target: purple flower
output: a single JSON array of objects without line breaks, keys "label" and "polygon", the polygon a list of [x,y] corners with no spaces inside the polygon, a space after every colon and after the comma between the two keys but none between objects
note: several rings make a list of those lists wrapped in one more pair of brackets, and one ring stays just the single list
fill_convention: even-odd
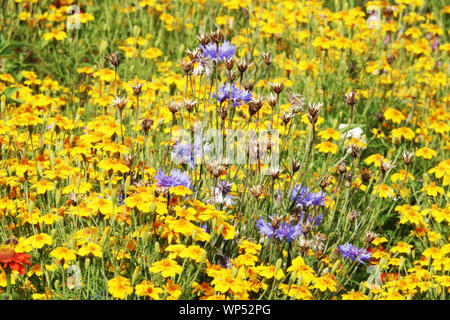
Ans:
[{"label": "purple flower", "polygon": [[156,183],[159,187],[170,188],[178,186],[184,186],[188,188],[190,188],[191,183],[190,181],[190,177],[185,173],[184,173],[177,169],[173,169],[169,175],[164,174],[161,170],[161,169],[155,174],[155,178],[158,182]]},{"label": "purple flower", "polygon": [[268,238],[274,237],[280,241],[287,240],[288,242],[292,242],[294,240],[302,233],[302,229],[300,225],[288,224],[284,222],[274,231],[272,224],[266,222],[261,218],[259,218],[256,223],[256,226],[262,234],[268,236]]},{"label": "purple flower", "polygon": [[357,262],[365,264],[363,260],[364,260],[368,261],[371,257],[371,253],[366,250],[363,248],[358,248],[349,243],[345,244],[337,247],[337,252],[340,253],[343,257],[348,259],[352,261],[357,261]]},{"label": "purple flower", "polygon": [[256,223],[256,226],[262,234],[267,235],[270,239],[273,235],[274,237],[274,231],[272,226],[270,223],[266,223],[262,218],[259,218]]},{"label": "purple flower", "polygon": [[302,233],[302,229],[300,225],[295,225],[283,223],[279,227],[276,231],[275,236],[275,237],[281,241],[286,240],[289,242],[295,241],[294,240]]},{"label": "purple flower", "polygon": [[309,207],[320,206],[325,206],[326,195],[323,191],[317,192],[312,192],[309,188],[305,187],[300,184],[294,188],[291,199],[293,202],[297,203],[297,206]]},{"label": "purple flower", "polygon": [[439,43],[439,39],[437,38],[436,38],[432,45],[432,50],[435,51],[438,47]]},{"label": "purple flower", "polygon": [[250,101],[252,97],[252,93],[246,89],[242,89],[240,86],[236,86],[236,83],[231,84],[227,83],[227,84],[221,86],[218,93],[217,97],[213,93],[212,97],[217,99],[220,104],[227,100],[231,98],[233,107],[241,105],[242,103],[246,103]]},{"label": "purple flower", "polygon": [[[232,45],[231,45],[229,41],[225,41],[220,45],[219,46],[219,50],[218,57],[219,55],[219,60],[223,61],[224,59],[228,59],[232,57],[235,53],[236,52],[236,48]],[[216,62],[217,58],[217,45],[214,43],[210,43],[205,46],[200,44],[200,48],[204,56],[209,58]]]}]

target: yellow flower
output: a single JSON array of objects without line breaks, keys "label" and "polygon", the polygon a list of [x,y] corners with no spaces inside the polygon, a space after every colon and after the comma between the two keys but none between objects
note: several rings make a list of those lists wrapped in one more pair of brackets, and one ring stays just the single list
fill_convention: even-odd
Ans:
[{"label": "yellow flower", "polygon": [[334,292],[338,289],[336,289],[336,285],[337,285],[335,281],[329,277],[328,273],[326,276],[315,278],[314,281],[313,288],[317,288],[318,289],[322,292],[324,292],[327,290],[332,291],[330,292]]},{"label": "yellow flower", "polygon": [[27,242],[35,249],[40,249],[46,244],[50,246],[52,243],[53,242],[51,236],[45,233],[41,233],[30,237],[30,238],[27,239]]},{"label": "yellow flower", "polygon": [[431,159],[436,156],[437,152],[434,150],[429,148],[423,147],[425,148],[421,148],[416,151],[415,154],[417,157],[421,157],[425,159]]},{"label": "yellow flower", "polygon": [[155,60],[162,55],[162,51],[158,48],[155,48],[153,47],[146,50],[142,53],[142,57],[147,58],[145,59]]},{"label": "yellow flower", "polygon": [[413,247],[414,246],[402,241],[399,241],[396,246],[391,248],[389,251],[395,254],[396,253],[403,253],[408,254]]},{"label": "yellow flower", "polygon": [[54,257],[55,258],[59,261],[60,261],[64,260],[65,262],[70,261],[76,260],[76,255],[74,251],[74,250],[64,247],[58,247],[56,248],[50,252],[50,256]]},{"label": "yellow flower", "polygon": [[338,150],[338,146],[334,144],[329,141],[325,141],[325,142],[318,144],[315,148],[319,150],[319,152],[325,153],[329,153],[336,154]]},{"label": "yellow flower", "polygon": [[53,182],[46,180],[40,180],[32,186],[32,188],[36,188],[38,194],[44,194],[48,191],[52,190],[54,186]]},{"label": "yellow flower", "polygon": [[439,194],[444,194],[444,189],[438,186],[437,186],[435,182],[431,182],[431,183],[421,189],[421,191],[426,191],[427,195],[434,197],[435,197]]},{"label": "yellow flower", "polygon": [[177,299],[181,295],[182,291],[181,286],[175,283],[170,279],[167,279],[166,285],[163,287],[170,296],[170,298]]},{"label": "yellow flower", "polygon": [[392,132],[392,136],[396,138],[404,138],[407,140],[411,141],[415,136],[415,135],[414,131],[407,127],[399,127],[401,128],[393,129]]},{"label": "yellow flower", "polygon": [[165,260],[158,261],[154,263],[153,263],[151,267],[149,267],[149,271],[153,273],[161,273],[162,276],[166,278],[167,277],[172,277],[176,275],[176,274],[180,274],[183,270],[183,267],[179,265],[176,261],[169,259],[163,259]]},{"label": "yellow flower", "polygon": [[188,258],[198,263],[199,263],[204,255],[206,258],[206,251],[198,246],[194,245],[191,245],[180,252],[179,256],[182,258]]},{"label": "yellow flower", "polygon": [[321,137],[326,140],[331,140],[331,139],[335,140],[339,140],[341,136],[341,133],[338,131],[331,128],[326,128],[328,129],[323,130],[318,133],[318,136]]},{"label": "yellow flower", "polygon": [[159,300],[161,299],[160,295],[161,293],[162,295],[163,291],[160,287],[155,287],[151,282],[147,280],[143,280],[140,284],[136,285],[136,295],[141,296],[147,296],[155,300]]},{"label": "yellow flower", "polygon": [[373,163],[375,167],[380,167],[381,160],[386,161],[386,159],[380,154],[373,154],[365,159],[364,162],[368,165],[372,164]]},{"label": "yellow flower", "polygon": [[122,299],[122,300],[126,298],[127,296],[132,294],[134,290],[132,286],[131,285],[130,280],[126,278],[121,276],[118,276],[108,281],[108,289],[109,293],[111,293],[114,298]]},{"label": "yellow flower", "polygon": [[97,257],[102,257],[102,251],[101,246],[97,244],[92,242],[89,242],[85,244],[78,250],[78,255],[82,256],[91,255]]},{"label": "yellow flower", "polygon": [[387,120],[392,120],[392,122],[396,123],[400,123],[407,118],[401,112],[397,110],[392,108],[388,108],[384,113],[384,118]]},{"label": "yellow flower", "polygon": [[372,194],[378,194],[379,197],[384,198],[393,197],[395,194],[394,190],[387,185],[385,184],[381,184],[378,189],[373,190]]},{"label": "yellow flower", "polygon": [[44,40],[48,40],[52,39],[59,40],[57,41],[67,38],[67,36],[66,32],[55,29],[54,29],[49,33],[45,33],[43,36]]}]

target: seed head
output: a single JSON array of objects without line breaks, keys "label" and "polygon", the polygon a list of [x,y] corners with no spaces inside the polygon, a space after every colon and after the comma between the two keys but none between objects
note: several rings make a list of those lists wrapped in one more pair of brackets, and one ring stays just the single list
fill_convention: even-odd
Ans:
[{"label": "seed head", "polygon": [[348,214],[348,219],[350,223],[353,223],[358,218],[361,216],[360,212],[359,212],[356,210],[351,210]]},{"label": "seed head", "polygon": [[186,97],[183,102],[183,104],[187,111],[190,112],[192,111],[197,103],[197,101],[194,101],[190,99],[186,99]]},{"label": "seed head", "polygon": [[121,61],[120,60],[120,55],[118,51],[116,51],[110,55],[105,56],[105,58],[110,64],[113,68],[117,69],[119,66]]},{"label": "seed head", "polygon": [[147,134],[149,130],[152,126],[154,122],[154,120],[146,118],[147,119],[143,119],[141,123],[141,126],[145,134]]},{"label": "seed head", "polygon": [[365,241],[368,245],[369,244],[374,240],[375,240],[376,237],[377,239],[377,234],[371,231],[366,231],[365,234]]},{"label": "seed head", "polygon": [[120,97],[116,97],[114,101],[113,99],[113,104],[118,108],[121,113],[123,109],[124,109],[128,101],[128,99]]},{"label": "seed head", "polygon": [[188,60],[184,59],[182,60],[181,60],[179,64],[185,73],[188,74],[193,70],[193,64],[192,60]]},{"label": "seed head", "polygon": [[272,62],[272,60],[271,53],[269,52],[264,52],[260,53],[260,55],[263,60],[265,64],[269,66]]},{"label": "seed head", "polygon": [[414,152],[410,152],[404,151],[402,154],[402,158],[404,163],[405,163],[406,166],[409,166],[411,164],[413,156],[414,156]]},{"label": "seed head", "polygon": [[278,95],[281,93],[284,87],[284,85],[282,81],[278,83],[277,82],[269,83],[269,85],[274,92]]},{"label": "seed head", "polygon": [[170,101],[168,105],[169,111],[174,115],[182,108],[182,104],[178,102],[176,102]]},{"label": "seed head", "polygon": [[252,64],[250,64],[242,58],[237,62],[237,67],[238,69],[241,74],[245,72]]},{"label": "seed head", "polygon": [[392,161],[385,161],[382,159],[381,158],[380,164],[380,168],[381,172],[383,175],[390,170],[396,166],[394,165],[393,165]]},{"label": "seed head", "polygon": [[270,93],[269,96],[266,97],[268,104],[273,108],[274,108],[278,100],[277,96],[272,93]]},{"label": "seed head", "polygon": [[353,107],[356,103],[356,93],[353,89],[349,91],[350,92],[344,95],[345,103],[349,106]]},{"label": "seed head", "polygon": [[136,96],[140,96],[143,86],[143,84],[139,82],[135,79],[134,85],[131,86],[133,90],[134,95]]},{"label": "seed head", "polygon": [[231,71],[233,69],[235,61],[234,57],[230,57],[229,59],[225,58],[224,61],[225,66],[228,71]]},{"label": "seed head", "polygon": [[220,30],[218,29],[215,30],[217,31],[211,31],[208,36],[209,36],[211,42],[215,43],[217,46],[222,40],[223,36]]},{"label": "seed head", "polygon": [[201,45],[206,46],[208,43],[209,45],[210,40],[209,36],[205,34],[199,34],[201,35],[197,35],[197,39]]},{"label": "seed head", "polygon": [[249,189],[249,191],[252,195],[253,197],[258,198],[260,197],[264,190],[262,185],[256,185]]},{"label": "seed head", "polygon": [[364,168],[361,173],[361,178],[362,182],[367,182],[371,179],[372,175],[371,170],[367,168]]}]

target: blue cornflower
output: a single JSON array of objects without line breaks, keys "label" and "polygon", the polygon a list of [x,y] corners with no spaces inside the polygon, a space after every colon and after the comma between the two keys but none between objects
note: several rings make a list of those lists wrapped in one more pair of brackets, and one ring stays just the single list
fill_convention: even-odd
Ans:
[{"label": "blue cornflower", "polygon": [[252,93],[246,89],[242,89],[240,86],[236,86],[236,83],[231,84],[227,83],[227,84],[222,85],[219,89],[217,97],[213,93],[212,97],[216,99],[221,103],[231,98],[233,107],[237,107],[243,103],[246,103],[250,101],[252,97]]},{"label": "blue cornflower", "polygon": [[295,225],[284,223],[280,225],[275,234],[275,237],[281,241],[286,240],[290,242],[294,241],[302,232],[302,228],[299,224]]},{"label": "blue cornflower", "polygon": [[372,254],[365,249],[356,247],[349,243],[345,244],[337,247],[337,251],[344,257],[352,261],[356,261],[364,264],[363,260],[367,260],[366,261],[370,259]]},{"label": "blue cornflower", "polygon": [[318,206],[324,206],[326,199],[326,195],[323,191],[317,192],[313,192],[308,188],[300,184],[294,188],[291,199],[292,201],[297,203],[297,206],[309,207]]},{"label": "blue cornflower", "polygon": [[159,187],[170,188],[178,186],[184,186],[188,188],[190,188],[191,182],[190,183],[190,178],[188,174],[184,173],[177,169],[173,169],[169,175],[164,174],[161,170],[160,168],[159,170],[155,175],[155,179],[157,180],[157,184]]},{"label": "blue cornflower", "polygon": [[258,228],[261,233],[269,237],[270,239],[273,235],[274,237],[274,232],[273,228],[271,224],[266,222],[261,218],[259,218],[256,223],[256,227]]},{"label": "blue cornflower", "polygon": [[302,232],[301,226],[299,225],[288,224],[283,222],[275,231],[271,223],[267,223],[261,218],[259,218],[256,223],[256,226],[262,234],[268,236],[268,238],[274,237],[281,241],[286,240],[289,242],[291,242],[297,238]]},{"label": "blue cornflower", "polygon": [[[229,41],[225,41],[220,45],[219,46],[219,52],[218,54],[219,60],[223,61],[225,59],[229,59],[235,54],[236,50],[235,46],[233,46]],[[216,62],[217,58],[217,44],[211,42],[205,46],[204,45],[200,45],[200,49],[201,49],[204,56],[209,58]]]}]

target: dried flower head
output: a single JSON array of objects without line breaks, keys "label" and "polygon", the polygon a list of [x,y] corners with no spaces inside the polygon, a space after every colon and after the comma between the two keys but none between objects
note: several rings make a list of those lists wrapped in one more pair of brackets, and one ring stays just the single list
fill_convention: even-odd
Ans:
[{"label": "dried flower head", "polygon": [[202,33],[202,34],[197,35],[197,40],[199,41],[200,45],[207,46],[205,45],[209,44],[210,40],[209,36],[205,34]]},{"label": "dried flower head", "polygon": [[363,182],[367,182],[371,179],[372,175],[371,170],[368,168],[363,168],[361,172],[361,179]]},{"label": "dried flower head", "polygon": [[118,51],[114,51],[111,55],[106,55],[105,58],[110,64],[113,68],[117,69],[119,66],[121,61],[120,59],[120,55]]},{"label": "dried flower head", "polygon": [[233,57],[229,57],[231,58],[224,58],[224,62],[226,69],[230,71],[231,70],[233,69],[235,62],[235,58]]},{"label": "dried flower head", "polygon": [[140,96],[141,92],[142,92],[143,84],[139,82],[135,79],[134,83],[135,84],[131,86],[133,90],[133,94],[136,96]]},{"label": "dried flower head", "polygon": [[348,219],[350,223],[353,223],[358,218],[361,216],[360,212],[356,210],[351,210],[348,214]]},{"label": "dried flower head", "polygon": [[371,231],[366,231],[365,234],[365,241],[368,245],[369,244],[377,237],[377,234]]},{"label": "dried flower head", "polygon": [[346,94],[344,96],[345,103],[349,106],[353,107],[356,103],[356,91],[355,91],[352,89]]},{"label": "dried flower head", "polygon": [[244,88],[248,91],[252,91],[253,90],[254,82],[250,80],[248,80],[242,83],[242,84]]},{"label": "dried flower head", "polygon": [[283,112],[281,119],[282,119],[282,120],[285,125],[289,124],[289,123],[294,117],[294,115],[292,113],[288,112]]},{"label": "dried flower head", "polygon": [[270,93],[266,98],[267,101],[269,105],[273,108],[276,106],[278,100],[277,95],[275,95],[272,93]]},{"label": "dried flower head", "polygon": [[291,105],[291,108],[292,112],[296,113],[303,112],[305,103],[304,102],[304,97],[301,96],[301,95],[294,93],[293,93],[287,97]]},{"label": "dried flower head", "polygon": [[261,52],[260,55],[263,60],[265,64],[269,66],[272,62],[272,60],[271,53],[269,52]]},{"label": "dried flower head", "polygon": [[249,115],[252,116],[258,112],[261,108],[263,104],[263,100],[260,96],[259,98],[252,97],[252,99],[248,102],[249,110]]},{"label": "dried flower head", "polygon": [[383,175],[385,174],[393,168],[395,167],[395,166],[392,161],[385,160],[381,159],[380,162],[380,168],[381,172]]},{"label": "dried flower head", "polygon": [[214,31],[211,31],[208,36],[209,36],[210,41],[216,44],[218,44],[222,41],[223,35],[219,28]]},{"label": "dried flower head", "polygon": [[414,152],[411,152],[403,151],[402,156],[403,161],[407,167],[408,166],[411,164],[413,156],[414,156]]},{"label": "dried flower head", "polygon": [[253,197],[258,198],[260,197],[264,190],[262,185],[256,185],[249,189],[249,191],[252,195]]},{"label": "dried flower head", "polygon": [[351,143],[351,145],[350,143],[347,149],[347,152],[351,154],[351,155],[354,159],[358,158],[359,154],[360,154],[361,148],[359,145]]},{"label": "dried flower head", "polygon": [[284,87],[284,85],[282,81],[278,82],[270,82],[269,85],[271,87],[272,91],[276,93],[278,96],[281,93]]},{"label": "dried flower head", "polygon": [[126,105],[128,101],[128,99],[120,97],[116,97],[113,101],[113,105],[117,107],[118,108],[120,112],[122,112]]},{"label": "dried flower head", "polygon": [[229,70],[227,69],[225,73],[226,73],[227,78],[230,83],[233,83],[237,76],[237,71],[235,70]]},{"label": "dried flower head", "polygon": [[154,122],[154,120],[146,118],[147,119],[143,119],[141,123],[141,126],[145,134],[149,133],[148,132],[152,126]]},{"label": "dried flower head", "polygon": [[312,103],[314,104],[309,103],[308,108],[308,113],[307,115],[308,119],[312,126],[314,126],[318,119],[318,114],[323,104],[320,102],[318,103]]},{"label": "dried flower head", "polygon": [[181,67],[186,74],[189,74],[193,69],[194,64],[193,64],[192,60],[187,60],[185,59],[181,60],[180,63],[179,63]]},{"label": "dried flower head", "polygon": [[247,62],[247,61],[242,58],[237,62],[237,67],[238,69],[241,74],[245,72],[252,64]]},{"label": "dried flower head", "polygon": [[197,104],[197,101],[192,100],[190,99],[186,99],[186,97],[183,101],[183,104],[186,109],[188,112],[192,112],[192,111]]}]

